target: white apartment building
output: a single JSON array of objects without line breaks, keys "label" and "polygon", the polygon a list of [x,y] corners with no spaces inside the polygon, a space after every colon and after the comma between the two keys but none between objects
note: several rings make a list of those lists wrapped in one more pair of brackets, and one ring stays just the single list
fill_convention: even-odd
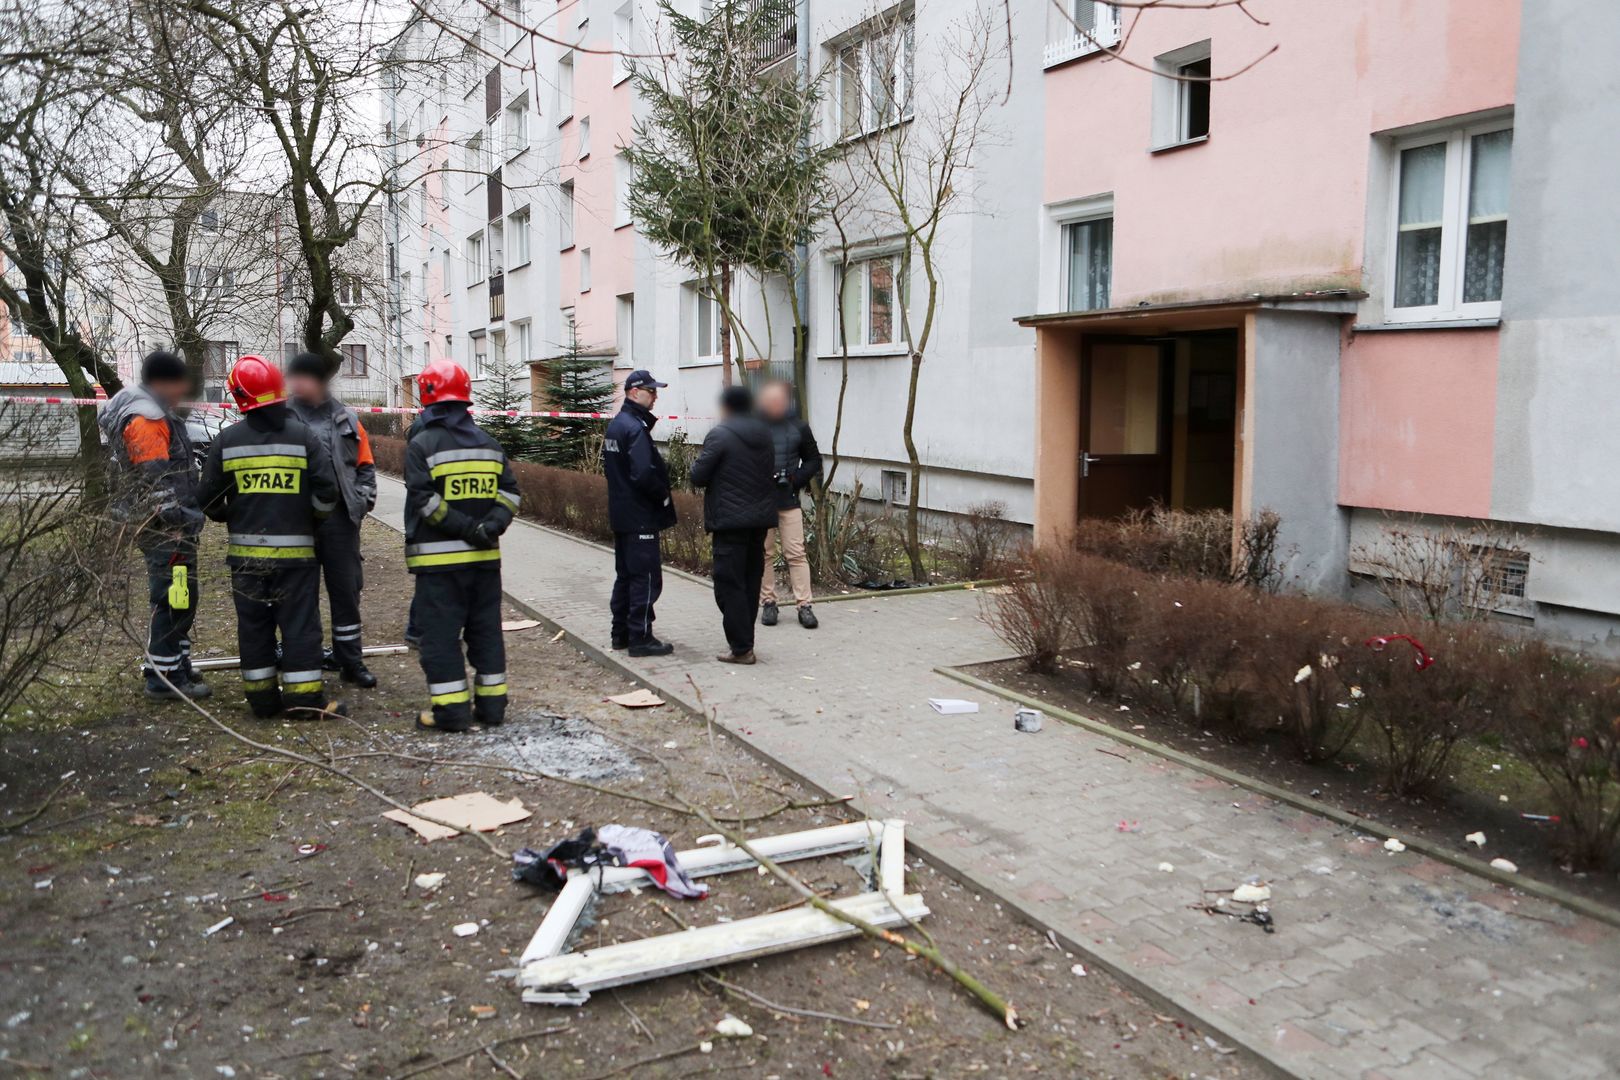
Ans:
[{"label": "white apartment building", "polygon": [[[481,384],[496,372],[527,369],[538,392],[547,360],[563,351],[572,323],[582,348],[600,356],[618,379],[644,366],[672,385],[660,398],[659,413],[709,418],[721,385],[718,308],[685,273],[642,240],[624,207],[629,166],[619,151],[630,142],[637,107],[621,53],[659,52],[658,8],[637,0],[506,0],[498,17],[476,0],[444,0],[432,19],[419,21],[402,46],[413,57],[459,54],[456,63],[423,66],[385,93],[385,123],[395,149],[395,177],[410,190],[387,208],[388,267],[400,314],[389,335],[406,374],[441,356],[462,363]],[[986,137],[936,245],[942,290],[937,327],[920,382],[915,439],[925,470],[920,499],[923,507],[951,512],[992,498],[1006,503],[1010,516],[1027,522],[1032,516],[1032,333],[1013,320],[1034,307],[1041,191],[1041,70],[1048,20],[1043,4],[1014,4],[1013,53],[990,74],[998,104],[986,116]],[[803,286],[808,325],[807,415],[826,453],[830,448],[846,363],[839,346],[839,281],[847,274],[851,338],[841,431],[839,487],[860,481],[864,495],[904,501],[907,469],[902,433],[910,365],[894,308],[900,297],[919,288],[920,268],[903,264],[900,237],[872,214],[846,250],[824,236],[810,249]],[[966,0],[880,8],[855,0],[803,0],[764,62],[830,71],[823,137],[850,144],[932,107],[946,55],[965,31]],[[754,340],[743,356],[773,373],[790,374],[793,336],[784,282],[739,281],[732,298]],[[879,71],[873,27],[908,37],[892,70]],[[694,419],[660,425],[659,436],[681,427],[697,442],[708,423]],[[887,114],[870,103],[882,76],[894,100]],[[701,17],[703,0],[684,0],[688,14]],[[526,26],[571,45],[555,45],[525,31]]]}]

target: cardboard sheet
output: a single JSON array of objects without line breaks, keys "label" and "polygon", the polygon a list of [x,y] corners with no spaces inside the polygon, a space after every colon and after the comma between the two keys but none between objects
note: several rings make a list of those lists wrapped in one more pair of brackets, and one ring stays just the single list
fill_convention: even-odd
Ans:
[{"label": "cardboard sheet", "polygon": [[507,803],[480,791],[421,802],[411,809],[438,819],[461,826],[461,830],[451,829],[397,809],[384,812],[384,817],[408,826],[429,842],[456,836],[461,831],[491,832],[501,827],[531,817],[531,812],[515,797]]},{"label": "cardboard sheet", "polygon": [[666,702],[645,688],[640,688],[623,694],[611,696],[604,700],[629,708],[641,708],[662,705]]}]

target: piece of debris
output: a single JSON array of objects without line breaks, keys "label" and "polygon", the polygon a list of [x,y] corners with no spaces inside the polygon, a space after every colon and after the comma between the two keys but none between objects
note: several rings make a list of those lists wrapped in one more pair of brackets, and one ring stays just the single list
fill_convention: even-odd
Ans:
[{"label": "piece of debris", "polygon": [[1116,823],[1116,831],[1123,833],[1134,833],[1141,831],[1141,825],[1140,821],[1128,821],[1123,819]]},{"label": "piece of debris", "polygon": [[138,813],[130,816],[128,820],[131,825],[142,827],[159,827],[163,824],[162,819],[154,815]]},{"label": "piece of debris", "polygon": [[980,710],[977,702],[962,699],[942,698],[929,698],[928,703],[935,712],[942,715],[951,715],[976,713]]},{"label": "piece of debris", "polygon": [[1013,716],[1014,727],[1018,732],[1037,733],[1042,730],[1043,716],[1040,711],[1032,708],[1023,707],[1016,710]]},{"label": "piece of debris", "polygon": [[444,872],[421,873],[414,878],[414,884],[420,889],[430,892],[436,890],[448,876]]},{"label": "piece of debris", "polygon": [[650,690],[639,688],[622,694],[607,697],[606,701],[620,705],[627,708],[641,708],[659,706],[666,703]]},{"label": "piece of debris", "polygon": [[525,847],[513,853],[513,879],[548,888],[560,888],[567,883],[569,871],[592,871],[602,867],[624,867],[642,870],[654,885],[671,895],[693,900],[707,894],[707,886],[694,883],[681,865],[679,856],[664,834],[639,827],[609,824],[598,828],[585,827],[576,836],[559,841],[542,853]]},{"label": "piece of debris", "polygon": [[1082,963],[1076,963],[1071,966],[1070,970],[1072,974],[1078,977],[1085,977],[1089,974]]},{"label": "piece of debris", "polygon": [[566,630],[562,629],[559,629],[550,640],[550,643],[558,643],[564,640],[566,636]]},{"label": "piece of debris", "polygon": [[471,1005],[468,1012],[476,1019],[492,1019],[498,1015],[498,1007],[491,1005]]},{"label": "piece of debris", "polygon": [[1465,841],[1474,845],[1482,849],[1486,844],[1486,834],[1482,831],[1476,831],[1465,836]]},{"label": "piece of debris", "polygon": [[1311,677],[1313,670],[1311,665],[1307,664],[1297,670],[1293,680],[1296,684],[1304,682]]},{"label": "piece of debris", "polygon": [[705,1040],[699,1043],[699,1051],[704,1054],[708,1054],[712,1052],[713,1048],[713,1042]]},{"label": "piece of debris", "polygon": [[1174,865],[1168,862],[1160,862],[1158,865],[1158,871],[1166,873],[1174,873]]},{"label": "piece of debris", "polygon": [[746,1038],[753,1036],[753,1029],[745,1022],[729,1014],[716,1024],[715,1029],[717,1034],[730,1038]]},{"label": "piece of debris", "polygon": [[1391,837],[1385,841],[1383,846],[1385,850],[1395,854],[1406,850],[1406,845],[1398,839]]},{"label": "piece of debris", "polygon": [[531,629],[542,625],[539,621],[534,619],[504,620],[501,627],[504,632],[516,632]]},{"label": "piece of debris", "polygon": [[1489,865],[1493,868],[1502,871],[1510,873],[1518,873],[1518,868],[1515,863],[1505,858],[1498,857],[1492,860]]},{"label": "piece of debris", "polygon": [[226,917],[226,918],[211,926],[204,931],[202,936],[209,937],[233,924],[235,921],[234,917]]},{"label": "piece of debris", "polygon": [[469,937],[477,934],[480,928],[478,922],[463,922],[452,927],[452,932],[458,937]]},{"label": "piece of debris", "polygon": [[1240,884],[1232,893],[1231,898],[1234,902],[1256,904],[1265,902],[1271,899],[1272,893],[1269,885],[1263,882]]},{"label": "piece of debris", "polygon": [[530,817],[531,813],[517,797],[506,803],[480,791],[427,801],[413,806],[411,810],[460,827],[452,828],[429,821],[410,813],[396,809],[385,812],[382,816],[406,825],[429,842],[454,837],[462,831],[491,832],[501,827]]},{"label": "piece of debris", "polygon": [[[1521,813],[1521,819],[1539,822],[1552,823],[1559,823],[1561,819],[1558,815],[1549,815],[1529,813]],[[1507,801],[1507,796],[1501,796],[1502,801]]]}]

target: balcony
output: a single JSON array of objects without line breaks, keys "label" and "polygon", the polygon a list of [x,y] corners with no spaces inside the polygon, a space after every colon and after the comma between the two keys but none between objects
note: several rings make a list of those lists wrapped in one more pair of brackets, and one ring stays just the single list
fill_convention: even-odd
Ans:
[{"label": "balcony", "polygon": [[761,20],[760,37],[757,58],[761,68],[772,66],[782,60],[796,55],[798,36],[796,3],[792,0],[752,0],[748,7],[748,17]]},{"label": "balcony", "polygon": [[489,317],[490,323],[504,320],[505,301],[504,290],[504,273],[497,270],[491,273],[487,281],[487,286]]}]

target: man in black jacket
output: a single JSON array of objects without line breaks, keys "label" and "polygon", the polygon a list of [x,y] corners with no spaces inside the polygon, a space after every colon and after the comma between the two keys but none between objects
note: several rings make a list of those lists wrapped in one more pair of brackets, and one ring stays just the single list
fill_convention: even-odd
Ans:
[{"label": "man in black jacket", "polygon": [[764,535],[777,521],[775,453],[769,427],[752,414],[752,395],[744,385],[727,387],[720,398],[721,420],[708,434],[691,471],[692,484],[705,489],[704,515],[712,546],[714,594],[731,651],[716,658],[724,663],[755,664],[754,629],[764,565]]},{"label": "man in black jacket", "polygon": [[759,413],[770,428],[773,439],[778,512],[776,526],[766,533],[764,553],[765,568],[759,602],[763,605],[760,622],[769,627],[779,622],[772,551],[779,537],[791,584],[799,623],[807,630],[819,626],[812,607],[811,575],[805,548],[801,492],[821,475],[822,459],[809,424],[792,414],[790,384],[776,380],[762,389],[758,398]]},{"label": "man in black jacket", "polygon": [[657,399],[657,391],[668,384],[657,381],[646,369],[633,370],[624,383],[624,405],[605,430],[603,460],[608,489],[610,525],[614,533],[616,577],[610,601],[612,649],[627,649],[633,657],[669,655],[674,646],[653,636],[654,607],[662,589],[661,560],[658,532],[677,523],[666,466],[650,433],[658,418],[650,411]]}]

